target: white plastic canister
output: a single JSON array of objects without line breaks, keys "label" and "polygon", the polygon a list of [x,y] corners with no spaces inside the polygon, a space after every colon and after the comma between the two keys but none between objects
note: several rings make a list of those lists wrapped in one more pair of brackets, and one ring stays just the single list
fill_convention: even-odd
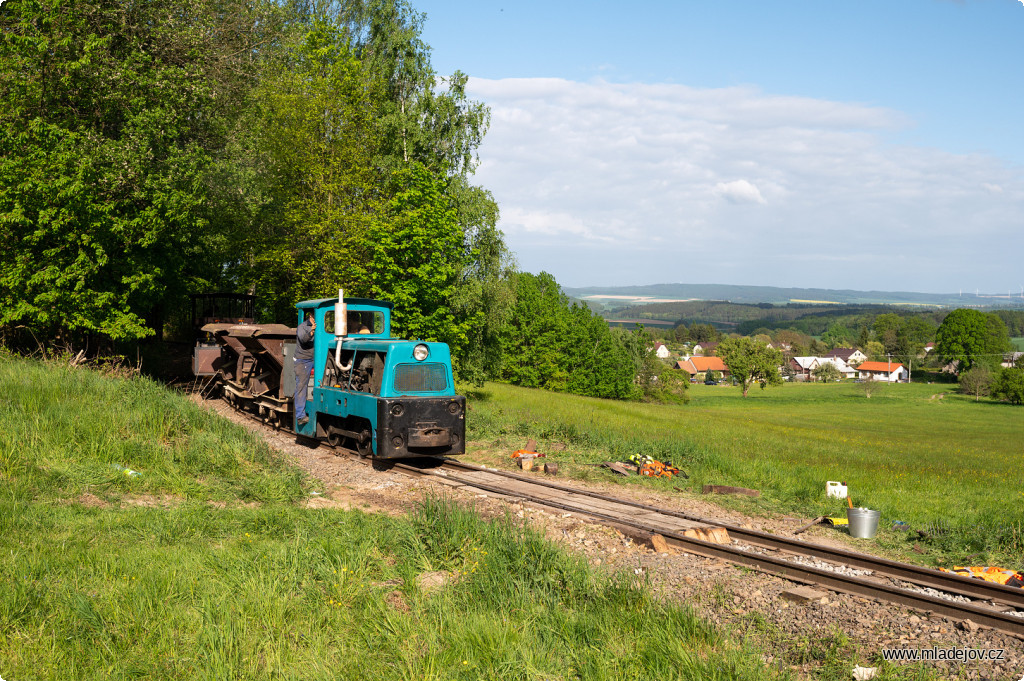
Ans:
[{"label": "white plastic canister", "polygon": [[844,482],[832,481],[827,481],[826,488],[827,497],[844,498],[848,497],[848,490],[847,486]]}]

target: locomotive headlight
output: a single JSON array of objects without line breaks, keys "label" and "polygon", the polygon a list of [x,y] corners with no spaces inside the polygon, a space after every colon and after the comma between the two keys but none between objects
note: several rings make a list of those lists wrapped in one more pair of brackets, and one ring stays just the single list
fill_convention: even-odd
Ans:
[{"label": "locomotive headlight", "polygon": [[428,347],[424,344],[419,344],[414,347],[413,354],[414,358],[418,361],[424,361],[428,356],[429,352]]}]

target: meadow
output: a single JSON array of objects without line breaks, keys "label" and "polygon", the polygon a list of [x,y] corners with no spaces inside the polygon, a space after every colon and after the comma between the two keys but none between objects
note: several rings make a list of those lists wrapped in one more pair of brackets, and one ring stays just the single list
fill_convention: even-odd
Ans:
[{"label": "meadow", "polygon": [[[540,440],[542,449],[558,441],[569,447],[553,456],[567,464],[571,474],[657,488],[668,493],[678,486],[696,494],[705,483],[756,488],[763,493],[758,499],[715,497],[719,501],[759,515],[843,516],[845,502],[825,497],[826,480],[846,481],[853,503],[882,511],[880,543],[893,551],[937,564],[987,562],[1024,570],[1024,470],[1020,464],[1024,445],[1024,408],[956,395],[953,385],[919,383],[877,386],[869,399],[857,383],[811,383],[752,390],[744,400],[737,387],[691,385],[691,403],[683,406],[614,402],[492,384],[471,394],[470,436],[499,450],[520,448],[527,436]],[[624,460],[634,452],[673,462],[691,476],[686,480],[621,479],[588,465],[608,459]],[[889,530],[897,520],[910,525],[911,532]],[[909,552],[915,544],[929,548],[928,557]]]},{"label": "meadow", "polygon": [[[179,679],[741,679],[790,678],[790,674],[764,665],[757,650],[712,628],[684,607],[657,599],[648,583],[634,575],[594,571],[582,558],[563,551],[512,517],[489,521],[444,499],[428,499],[406,517],[306,507],[305,500],[320,488],[254,436],[148,379],[108,377],[94,370],[0,356],[0,677],[10,680],[128,678]],[[421,574],[446,572],[449,582],[433,592],[421,585]]]}]

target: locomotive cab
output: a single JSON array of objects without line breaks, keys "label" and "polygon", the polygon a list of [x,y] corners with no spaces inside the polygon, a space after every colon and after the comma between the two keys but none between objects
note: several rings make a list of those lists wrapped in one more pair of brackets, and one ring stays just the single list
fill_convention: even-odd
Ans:
[{"label": "locomotive cab", "polygon": [[[308,423],[296,427],[296,433],[326,439],[333,444],[354,447],[361,455],[379,458],[399,458],[424,455],[457,455],[465,452],[465,398],[455,393],[449,348],[445,343],[401,340],[390,337],[391,303],[368,299],[346,298],[343,305],[336,299],[305,300],[297,305],[299,323],[310,313],[317,323],[314,338],[314,365],[310,380],[307,407]],[[345,314],[344,322],[339,324],[338,314]]]}]

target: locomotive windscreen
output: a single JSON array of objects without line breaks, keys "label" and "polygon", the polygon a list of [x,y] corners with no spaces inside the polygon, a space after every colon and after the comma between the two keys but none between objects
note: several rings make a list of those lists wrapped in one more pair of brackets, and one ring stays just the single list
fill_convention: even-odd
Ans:
[{"label": "locomotive windscreen", "polygon": [[400,393],[415,392],[440,392],[447,389],[447,371],[446,365],[437,363],[422,363],[418,364],[399,364],[396,368],[394,387],[395,391]]}]

